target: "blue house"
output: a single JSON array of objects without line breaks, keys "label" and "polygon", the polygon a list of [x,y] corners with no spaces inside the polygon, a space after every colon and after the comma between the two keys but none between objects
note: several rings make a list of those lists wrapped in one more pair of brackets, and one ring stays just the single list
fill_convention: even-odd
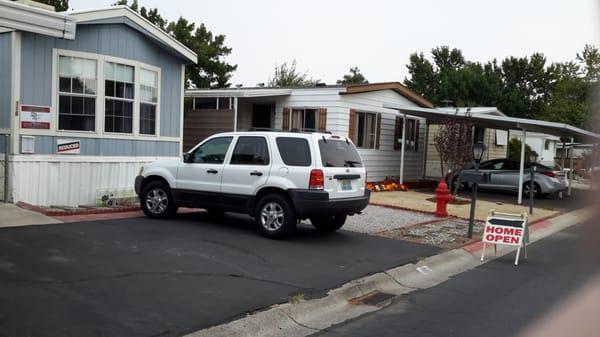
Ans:
[{"label": "blue house", "polygon": [[[185,65],[196,62],[198,56],[171,36],[125,6],[58,13],[24,3],[0,0],[0,134],[8,134],[9,141],[8,201],[46,206],[53,205],[73,206],[94,204],[102,193],[130,193],[134,178],[142,164],[158,159],[181,156]],[[5,153],[6,137],[0,137],[1,153]]]}]

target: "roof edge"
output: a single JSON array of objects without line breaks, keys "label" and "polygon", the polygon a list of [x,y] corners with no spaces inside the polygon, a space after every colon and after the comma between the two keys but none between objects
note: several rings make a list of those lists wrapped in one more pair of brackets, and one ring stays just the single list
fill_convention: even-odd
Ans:
[{"label": "roof edge", "polygon": [[144,29],[158,40],[174,50],[190,62],[197,63],[197,54],[175,38],[152,23],[128,7],[123,5],[100,8],[67,11],[67,13],[76,19],[78,23],[84,23],[99,20],[120,17],[127,17]]},{"label": "roof edge", "polygon": [[422,107],[427,108],[433,108],[435,105],[424,97],[418,94],[399,82],[379,82],[381,83],[358,84],[352,85],[348,85],[345,92],[341,92],[342,95],[363,93],[376,91],[387,90],[392,90],[416,104]]}]

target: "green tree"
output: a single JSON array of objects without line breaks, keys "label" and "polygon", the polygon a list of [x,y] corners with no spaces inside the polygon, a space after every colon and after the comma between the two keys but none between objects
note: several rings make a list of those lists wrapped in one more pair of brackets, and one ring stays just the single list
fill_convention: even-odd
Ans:
[{"label": "green tree", "polygon": [[343,76],[343,79],[337,81],[337,84],[368,84],[368,82],[358,67],[354,67],[349,69],[350,73]]},{"label": "green tree", "polygon": [[69,9],[69,1],[67,0],[34,0],[34,1],[45,4],[49,5],[54,6],[55,10],[55,11],[59,12],[66,11]]},{"label": "green tree", "polygon": [[[522,144],[520,139],[515,138],[511,138],[508,144],[508,158],[512,160],[519,161],[520,161],[521,152],[521,148]],[[529,145],[525,144],[525,160],[527,161],[529,157],[530,151],[531,153],[531,148]]]},{"label": "green tree", "polygon": [[168,33],[194,52],[198,55],[197,64],[186,66],[186,87],[206,88],[211,87],[229,87],[232,74],[237,68],[237,65],[231,65],[224,60],[225,57],[231,54],[232,49],[225,45],[225,35],[215,35],[203,24],[197,25],[182,17],[175,21],[170,22],[162,17],[156,8],[147,8],[143,6],[140,7],[137,0],[134,0],[130,5],[128,0],[119,0],[113,5],[123,5],[127,6],[149,21]]},{"label": "green tree", "polygon": [[280,65],[276,65],[273,76],[269,80],[268,85],[271,87],[308,87],[313,86],[319,81],[309,77],[307,72],[301,72],[297,71],[296,66],[296,60],[293,60],[291,64],[285,62]]}]

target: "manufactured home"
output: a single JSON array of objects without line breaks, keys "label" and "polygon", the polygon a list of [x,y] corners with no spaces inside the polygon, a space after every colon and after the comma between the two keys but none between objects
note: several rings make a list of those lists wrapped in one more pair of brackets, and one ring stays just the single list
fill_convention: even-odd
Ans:
[{"label": "manufactured home", "polygon": [[142,164],[161,158],[180,157],[182,145],[184,67],[197,61],[197,55],[168,34],[125,6],[57,13],[18,2],[0,1],[0,35],[0,134],[9,134],[8,201],[47,206],[53,205],[70,206],[95,204],[100,194],[124,189],[133,191],[133,179]]},{"label": "manufactured home", "polygon": [[[415,182],[427,179],[439,179],[441,175],[438,155],[432,142],[438,126],[418,117],[403,116],[396,110],[384,108],[384,105],[399,105],[409,107],[433,108],[433,103],[397,82],[355,85],[319,85],[307,88],[272,88],[266,87],[227,89],[198,89],[185,91],[190,104],[184,119],[184,152],[205,138],[215,133],[236,130],[266,129],[324,131],[350,138],[356,144],[367,168],[369,181],[381,181],[388,177],[397,177],[401,175],[401,147],[405,145],[403,176],[404,182]],[[483,129],[475,141],[485,141],[490,149],[490,159],[506,156],[506,133]],[[496,109],[473,109],[473,113],[488,113],[504,115]]]}]

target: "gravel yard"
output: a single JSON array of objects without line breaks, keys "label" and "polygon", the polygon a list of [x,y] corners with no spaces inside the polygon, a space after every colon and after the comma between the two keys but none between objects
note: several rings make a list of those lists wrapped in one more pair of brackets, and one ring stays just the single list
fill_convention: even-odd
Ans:
[{"label": "gravel yard", "polygon": [[349,216],[343,228],[345,230],[370,234],[389,230],[404,227],[423,222],[435,220],[435,216],[423,213],[401,210],[369,205],[360,215]]}]

